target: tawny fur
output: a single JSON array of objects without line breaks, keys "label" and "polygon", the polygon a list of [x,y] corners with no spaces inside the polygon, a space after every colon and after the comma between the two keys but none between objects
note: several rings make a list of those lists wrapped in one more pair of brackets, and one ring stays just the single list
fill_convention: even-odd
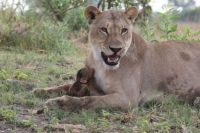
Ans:
[{"label": "tawny fur", "polygon": [[[151,44],[147,45],[145,41],[137,34],[133,32],[133,28],[130,19],[134,19],[137,14],[136,8],[132,7],[125,11],[114,11],[110,10],[103,12],[100,11],[96,8],[91,6],[86,8],[85,15],[90,24],[89,41],[91,45],[91,53],[86,61],[86,65],[95,70],[94,78],[97,84],[105,94],[100,96],[90,96],[78,98],[67,96],[60,97],[48,100],[46,103],[49,107],[53,107],[57,105],[65,110],[73,110],[79,108],[91,109],[102,108],[116,108],[127,109],[131,107],[137,107],[139,103],[144,102],[148,99],[162,95],[164,93],[169,93],[174,94],[187,100],[193,100],[200,95],[200,43],[195,42],[169,41],[163,42],[156,44]],[[111,55],[114,53],[110,50],[110,46],[118,48],[120,47],[121,51],[117,53],[121,58],[117,66],[107,66],[101,57],[101,52],[103,52],[107,55]],[[121,33],[121,29],[125,27],[129,31],[123,35]],[[106,27],[108,34],[101,30],[102,27]]]}]

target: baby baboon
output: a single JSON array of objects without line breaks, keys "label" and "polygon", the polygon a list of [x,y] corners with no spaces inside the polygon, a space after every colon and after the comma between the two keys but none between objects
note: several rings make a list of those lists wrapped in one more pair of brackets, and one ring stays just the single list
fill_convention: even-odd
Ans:
[{"label": "baby baboon", "polygon": [[88,67],[85,67],[81,69],[77,72],[76,79],[76,81],[72,84],[66,84],[59,86],[50,87],[41,89],[35,89],[33,92],[35,95],[40,96],[40,95],[45,96],[51,96],[51,94],[55,94],[66,93],[70,96],[80,97],[87,96],[92,96],[103,95],[104,93],[98,86],[96,83],[94,76],[94,69],[92,69]]},{"label": "baby baboon", "polygon": [[[66,84],[64,85],[51,87],[43,89],[37,89],[33,91],[35,95],[40,94],[42,95],[47,94],[57,93],[61,92],[66,93],[70,96],[78,97],[91,96],[95,96],[104,95],[104,93],[97,85],[94,76],[94,69],[88,68],[89,67],[84,67],[79,70],[76,75],[76,81],[72,84]],[[44,109],[42,109],[37,111],[37,114],[40,114],[44,112]]]},{"label": "baby baboon", "polygon": [[80,97],[87,96],[96,95],[100,95],[104,93],[99,88],[96,83],[94,76],[94,69],[88,68],[89,67],[85,67],[81,69],[77,72],[76,79],[76,80],[72,85],[69,90],[69,95],[72,96]]}]

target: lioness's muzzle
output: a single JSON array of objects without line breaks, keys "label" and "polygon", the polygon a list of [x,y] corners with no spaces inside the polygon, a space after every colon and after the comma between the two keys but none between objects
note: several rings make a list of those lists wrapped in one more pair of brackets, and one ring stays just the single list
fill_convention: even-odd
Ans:
[{"label": "lioness's muzzle", "polygon": [[101,55],[104,61],[107,65],[113,66],[117,65],[120,59],[120,56],[115,54],[111,55],[107,55],[103,52],[101,52]]}]

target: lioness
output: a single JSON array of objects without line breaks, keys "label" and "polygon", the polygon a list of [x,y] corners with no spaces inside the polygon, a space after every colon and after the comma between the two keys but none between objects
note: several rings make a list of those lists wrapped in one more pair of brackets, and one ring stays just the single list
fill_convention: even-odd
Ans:
[{"label": "lioness", "polygon": [[116,11],[110,10],[102,12],[95,7],[90,6],[85,9],[85,15],[89,23],[89,42],[91,45],[91,53],[86,61],[86,66],[93,68],[95,72],[94,76],[97,83],[105,94],[100,96],[88,96],[79,98],[75,97],[66,96],[50,99],[46,102],[47,106],[54,106],[58,105],[66,110],[71,110],[79,108],[91,109],[102,108],[116,108],[127,109],[130,107],[137,107],[139,103],[143,102],[152,97],[162,94],[163,92],[167,92],[175,94],[188,100],[193,100],[200,95],[200,43],[192,42],[171,41],[167,41],[156,44],[149,45],[137,34],[133,31],[133,27],[131,21],[137,17],[138,12],[135,7],[131,7],[124,11]]}]

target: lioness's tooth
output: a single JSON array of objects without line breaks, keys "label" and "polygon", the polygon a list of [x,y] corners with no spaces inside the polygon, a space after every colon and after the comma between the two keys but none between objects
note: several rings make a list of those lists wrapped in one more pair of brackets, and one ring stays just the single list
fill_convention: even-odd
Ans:
[{"label": "lioness's tooth", "polygon": [[118,62],[119,58],[116,58],[112,59],[108,58],[108,62],[110,63],[114,62],[114,63]]}]

